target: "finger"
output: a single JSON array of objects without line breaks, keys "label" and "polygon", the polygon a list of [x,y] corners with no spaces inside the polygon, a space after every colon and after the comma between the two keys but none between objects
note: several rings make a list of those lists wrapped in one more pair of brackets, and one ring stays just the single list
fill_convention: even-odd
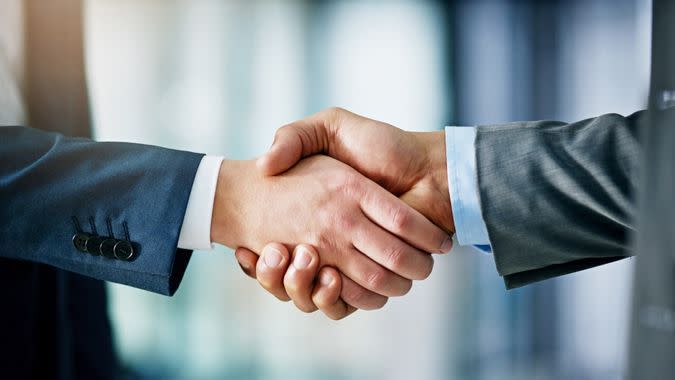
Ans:
[{"label": "finger", "polygon": [[326,129],[323,120],[315,115],[315,116],[300,120],[284,126],[277,130],[274,141],[270,149],[263,156],[258,159],[257,165],[264,175],[277,175],[287,170],[297,163],[301,158],[324,151],[327,147]]},{"label": "finger", "polygon": [[388,302],[388,297],[380,295],[366,289],[345,275],[341,273],[342,287],[340,295],[344,302],[355,308],[365,310],[373,310],[382,308]]},{"label": "finger", "polygon": [[280,300],[285,301],[289,301],[290,299],[284,287],[283,279],[288,267],[289,259],[290,255],[287,248],[283,245],[278,243],[270,243],[263,248],[261,256],[257,263],[256,272],[258,280],[262,287]]},{"label": "finger", "polygon": [[312,292],[319,265],[319,256],[313,247],[302,244],[296,247],[293,253],[292,263],[287,270],[283,280],[284,286],[288,295],[293,301],[297,308],[305,312],[309,313],[317,310],[317,307],[312,300]]},{"label": "finger", "polygon": [[343,256],[337,266],[340,271],[358,284],[367,289],[380,295],[389,297],[396,296],[401,296],[407,293],[410,289],[412,285],[411,281],[396,274],[376,263],[371,259],[353,247],[350,252],[347,253],[347,257]]},{"label": "finger", "polygon": [[235,256],[243,272],[251,278],[256,279],[256,267],[258,259],[258,255],[246,248],[240,247],[235,250]]},{"label": "finger", "polygon": [[361,201],[361,207],[364,213],[373,221],[385,229],[416,247],[427,252],[446,253],[452,248],[452,237],[431,222],[420,213],[373,182],[369,182]]},{"label": "finger", "polygon": [[354,235],[354,247],[368,256],[376,262],[395,273],[405,278],[413,280],[422,280],[428,277],[433,267],[433,259],[431,255],[425,252],[416,249],[380,227],[373,224],[369,224]]},{"label": "finger", "polygon": [[344,318],[351,314],[357,309],[349,305],[340,298],[340,294],[342,290],[342,282],[340,274],[335,268],[325,266],[321,268],[319,272],[317,284],[315,286],[312,296],[312,300],[317,307],[329,318],[335,320],[339,320]]}]

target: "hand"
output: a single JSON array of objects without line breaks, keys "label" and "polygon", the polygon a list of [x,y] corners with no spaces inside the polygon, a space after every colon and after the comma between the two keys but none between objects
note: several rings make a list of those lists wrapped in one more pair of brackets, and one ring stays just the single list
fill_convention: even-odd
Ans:
[{"label": "hand", "polygon": [[288,124],[277,131],[273,145],[267,153],[258,160],[258,166],[265,175],[276,175],[289,169],[304,157],[320,153],[328,155],[347,164],[405,201],[447,232],[454,233],[455,229],[448,189],[444,132],[407,132],[385,123],[363,117],[339,108],[332,108],[320,112],[305,119]]},{"label": "hand", "polygon": [[[444,136],[442,132],[420,133],[406,132],[387,124],[365,118],[341,109],[333,108],[281,128],[277,133],[272,147],[269,152],[258,161],[258,166],[265,174],[274,175],[284,171],[296,164],[301,158],[318,153],[325,153],[352,166],[407,202],[449,232],[454,232],[454,224],[449,196],[446,169]],[[240,263],[249,261],[249,265],[254,265],[256,257],[253,253],[245,249],[239,249],[236,253]],[[286,293],[279,283],[275,286],[263,286],[273,294],[281,292]],[[320,309],[326,313],[322,306],[317,304]],[[256,273],[248,273],[254,277]]]},{"label": "hand", "polygon": [[[292,299],[297,308],[305,312],[310,313],[319,309],[328,317],[334,320],[338,320],[346,317],[354,312],[356,308],[344,302],[341,297],[342,287],[342,282],[339,272],[331,267],[325,266],[319,269],[319,255],[313,247],[304,245],[299,245],[295,248],[292,259],[286,247],[277,243],[271,243],[264,247],[260,258],[253,252],[244,248],[238,248],[235,252],[236,257],[245,273],[259,282],[261,286],[280,300],[285,302]],[[305,254],[310,257],[310,266],[300,264],[304,259]]]},{"label": "hand", "polygon": [[[305,160],[281,176],[267,177],[257,173],[253,161],[223,161],[217,185],[211,233],[213,241],[232,247],[246,247],[259,252],[267,241],[278,241],[292,247],[301,242],[308,243],[321,252],[321,265],[335,266],[342,274],[342,299],[354,306],[367,309],[381,307],[386,301],[385,296],[404,295],[411,287],[411,280],[427,278],[434,262],[426,252],[441,252],[449,249],[450,241],[449,236],[426,219],[422,215],[346,165],[324,156],[317,156]],[[363,288],[375,293],[364,292]]]}]

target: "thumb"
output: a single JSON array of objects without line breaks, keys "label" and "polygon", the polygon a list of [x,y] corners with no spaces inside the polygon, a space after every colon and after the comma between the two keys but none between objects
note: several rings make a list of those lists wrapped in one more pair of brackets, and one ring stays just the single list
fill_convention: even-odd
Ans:
[{"label": "thumb", "polygon": [[311,122],[308,120],[301,120],[282,127],[277,132],[273,143],[269,150],[261,157],[257,160],[257,167],[264,175],[277,175],[289,169],[304,157],[314,154],[319,153],[324,150],[325,135],[323,125],[317,122]]},{"label": "thumb", "polygon": [[243,272],[250,277],[257,278],[256,270],[258,255],[252,251],[246,248],[240,247],[235,250],[235,256]]}]

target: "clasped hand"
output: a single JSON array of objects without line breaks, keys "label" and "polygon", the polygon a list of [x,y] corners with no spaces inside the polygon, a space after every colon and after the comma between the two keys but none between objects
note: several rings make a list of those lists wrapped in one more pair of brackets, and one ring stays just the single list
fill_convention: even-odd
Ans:
[{"label": "clasped hand", "polygon": [[222,161],[214,204],[211,234],[213,241],[236,248],[236,257],[245,273],[257,279],[264,288],[282,301],[292,300],[301,311],[310,312],[319,309],[332,319],[341,319],[358,309],[380,309],[391,296],[400,296],[409,292],[413,281],[428,278],[433,266],[432,253],[446,253],[452,248],[451,237],[454,230],[447,180],[443,132],[414,133],[406,132],[387,124],[362,117],[338,108],[333,108],[280,128],[269,151],[257,161]]}]

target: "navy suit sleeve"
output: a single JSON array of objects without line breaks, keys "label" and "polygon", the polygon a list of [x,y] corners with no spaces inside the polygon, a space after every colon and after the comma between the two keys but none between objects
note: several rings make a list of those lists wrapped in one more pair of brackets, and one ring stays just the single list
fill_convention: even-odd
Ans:
[{"label": "navy suit sleeve", "polygon": [[[73,138],[23,127],[0,127],[0,257],[43,263],[98,279],[116,282],[171,296],[178,288],[192,252],[177,249],[177,242],[195,174],[202,158],[200,154],[137,144],[110,142],[95,142],[87,139]],[[131,241],[134,248],[134,258],[128,261],[80,252],[73,244],[73,237],[78,231],[96,236],[108,237],[111,233],[116,238]]]}]

